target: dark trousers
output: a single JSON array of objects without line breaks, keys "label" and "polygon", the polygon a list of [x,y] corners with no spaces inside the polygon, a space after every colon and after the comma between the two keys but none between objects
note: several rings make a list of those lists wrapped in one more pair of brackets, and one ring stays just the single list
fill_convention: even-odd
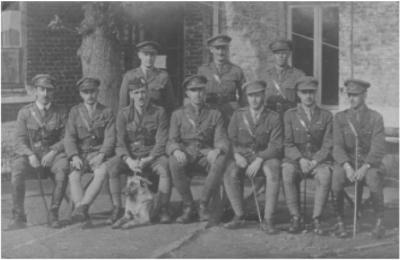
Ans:
[{"label": "dark trousers", "polygon": [[[371,168],[367,170],[365,178],[359,182],[359,185],[364,185],[366,184],[370,191],[371,197],[372,202],[375,213],[378,218],[382,218],[384,210],[383,185],[383,174],[381,170],[377,168]],[[337,202],[335,206],[335,210],[338,217],[343,218],[344,214],[344,207],[343,203],[344,199],[344,187],[351,184],[349,180],[347,179],[345,170],[339,164],[335,164],[333,172],[332,181],[332,190]]]},{"label": "dark trousers", "polygon": [[[299,164],[290,162],[284,162],[282,165],[282,172],[284,188],[287,206],[291,215],[294,216],[300,216],[299,205],[299,184],[302,177],[301,170]],[[318,218],[321,216],[328,197],[331,183],[331,171],[328,164],[321,164],[316,167],[313,172],[306,176],[306,178],[314,178],[316,187],[316,191],[314,197],[313,218]]]},{"label": "dark trousers", "polygon": [[[280,161],[277,159],[269,159],[264,162],[258,174],[261,173],[265,176],[266,185],[265,200],[264,219],[271,220],[275,211],[279,193],[280,177]],[[234,211],[237,216],[244,216],[243,205],[243,184],[245,173],[244,174],[245,169],[238,167],[234,161],[228,165],[224,178],[224,183],[227,195]]]},{"label": "dark trousers", "polygon": [[203,203],[208,204],[210,198],[213,193],[219,186],[221,182],[223,174],[225,170],[226,162],[226,155],[220,154],[212,164],[207,161],[206,153],[205,153],[195,158],[188,156],[187,155],[188,159],[186,163],[179,163],[172,154],[169,158],[169,165],[172,177],[172,181],[174,186],[182,198],[183,202],[185,206],[189,206],[193,204],[193,196],[190,187],[191,178],[194,171],[206,171],[207,174],[202,192],[200,201]]},{"label": "dark trousers", "polygon": [[[25,175],[34,171],[34,170],[29,163],[27,156],[21,156],[14,161],[12,165],[12,173],[11,178],[12,190],[13,210],[14,214],[20,215],[24,214],[25,181]],[[39,168],[43,171],[49,172],[54,175],[55,185],[53,191],[52,198],[51,209],[58,209],[61,203],[66,190],[67,182],[67,177],[69,170],[68,160],[66,154],[62,153],[56,154],[56,156],[51,166],[47,168]]]}]

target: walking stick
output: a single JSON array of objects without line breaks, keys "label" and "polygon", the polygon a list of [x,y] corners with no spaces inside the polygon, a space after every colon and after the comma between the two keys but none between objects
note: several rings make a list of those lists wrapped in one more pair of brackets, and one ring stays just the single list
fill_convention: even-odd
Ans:
[{"label": "walking stick", "polygon": [[262,224],[261,214],[259,204],[257,199],[257,195],[254,182],[253,178],[249,178],[251,182],[252,187],[252,191],[254,196],[255,203],[257,212],[260,225]]},{"label": "walking stick", "polygon": [[[49,210],[45,196],[44,191],[43,184],[41,179],[42,167],[37,167],[39,168],[34,168],[34,171],[38,180],[39,188],[41,196],[46,212],[47,220],[47,224],[50,225],[50,221]],[[30,144],[31,150],[33,147],[33,143],[32,138],[28,129],[28,136]]]}]

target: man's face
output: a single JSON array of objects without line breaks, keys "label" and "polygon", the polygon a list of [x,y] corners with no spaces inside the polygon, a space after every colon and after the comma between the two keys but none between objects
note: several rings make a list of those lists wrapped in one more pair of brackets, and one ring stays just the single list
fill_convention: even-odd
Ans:
[{"label": "man's face", "polygon": [[142,87],[142,88],[132,90],[129,92],[130,98],[133,101],[136,108],[142,108],[146,105],[148,94],[148,90],[146,87]]},{"label": "man's face", "polygon": [[40,86],[38,86],[35,88],[35,92],[36,100],[40,103],[44,105],[46,105],[52,101],[53,99],[54,93],[54,89],[52,88],[48,88]]},{"label": "man's face", "polygon": [[355,109],[364,104],[366,96],[366,92],[358,94],[351,93],[347,93],[348,98],[351,108]]},{"label": "man's face", "polygon": [[247,98],[249,105],[250,108],[254,110],[257,110],[261,108],[264,103],[265,96],[265,92],[263,91],[258,91],[260,92],[252,93],[247,94]]},{"label": "man's face", "polygon": [[220,63],[223,62],[227,61],[229,58],[229,45],[224,45],[222,46],[212,46],[210,47],[210,51],[212,54],[214,62]]},{"label": "man's face", "polygon": [[155,52],[147,52],[139,51],[138,55],[140,60],[141,60],[141,65],[147,68],[153,68],[154,66],[155,61],[157,56],[157,53]]},{"label": "man's face", "polygon": [[94,105],[97,101],[98,93],[99,93],[98,89],[90,89],[88,90],[84,90],[80,91],[80,95],[82,98],[85,104],[90,105]]},{"label": "man's face", "polygon": [[299,98],[301,103],[306,106],[311,106],[315,104],[316,91],[314,90],[300,90],[296,92]]},{"label": "man's face", "polygon": [[276,64],[277,65],[281,67],[286,66],[288,64],[288,60],[291,54],[292,53],[288,50],[278,50],[280,51],[276,51],[273,53],[275,62]]},{"label": "man's face", "polygon": [[205,95],[205,84],[201,83],[192,83],[190,84],[195,84],[195,86],[193,86],[189,89],[186,90],[186,94],[189,99],[190,102],[195,105],[199,105],[203,104]]}]

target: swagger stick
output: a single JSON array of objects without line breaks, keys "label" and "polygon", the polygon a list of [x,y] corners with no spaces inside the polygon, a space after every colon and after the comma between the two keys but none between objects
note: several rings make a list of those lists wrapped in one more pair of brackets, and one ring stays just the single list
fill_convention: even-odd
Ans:
[{"label": "swagger stick", "polygon": [[260,225],[262,224],[261,214],[259,204],[257,198],[257,193],[255,187],[254,181],[253,178],[249,178],[251,182],[252,188],[253,193],[256,207],[257,212]]}]

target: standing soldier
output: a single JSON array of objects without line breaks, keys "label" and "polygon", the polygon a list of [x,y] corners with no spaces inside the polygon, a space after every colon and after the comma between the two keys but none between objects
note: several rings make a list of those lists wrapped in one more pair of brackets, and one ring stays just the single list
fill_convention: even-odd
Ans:
[{"label": "standing soldier", "polygon": [[301,77],[305,75],[304,72],[296,68],[289,66],[288,61],[291,55],[292,49],[292,45],[291,41],[281,39],[273,42],[269,45],[270,50],[273,52],[274,62],[273,66],[266,71],[265,78],[268,86],[267,90],[267,106],[274,111],[278,112],[283,117],[285,111],[290,108],[296,106],[296,94],[294,88],[296,81]]},{"label": "standing soldier", "polygon": [[262,226],[263,230],[270,234],[277,233],[272,220],[279,192],[280,174],[280,162],[279,158],[282,152],[282,140],[283,136],[282,125],[279,114],[264,107],[266,82],[262,81],[247,82],[243,87],[243,91],[247,94],[248,107],[238,109],[233,115],[229,125],[228,132],[229,137],[233,145],[234,157],[235,161],[228,166],[224,178],[224,182],[227,194],[235,213],[233,220],[224,225],[227,228],[237,228],[243,221],[244,216],[243,205],[243,178],[245,173],[251,179],[261,172],[266,178],[265,210],[264,215],[264,222]]},{"label": "standing soldier", "polygon": [[51,227],[56,228],[61,227],[58,218],[58,210],[63,198],[67,184],[67,175],[69,170],[67,157],[64,151],[64,146],[62,140],[64,132],[64,128],[67,114],[61,107],[53,103],[53,99],[55,87],[55,79],[51,76],[47,74],[39,74],[32,79],[33,89],[36,98],[35,102],[24,107],[19,111],[17,119],[16,137],[16,151],[18,158],[13,162],[11,184],[12,184],[13,216],[13,220],[8,229],[17,229],[26,227],[26,216],[24,212],[25,183],[24,181],[25,175],[30,171],[44,171],[54,173],[55,185],[52,196],[51,208],[49,213]]},{"label": "standing soldier", "polygon": [[207,64],[202,65],[198,70],[198,74],[203,75],[207,78],[208,82],[206,88],[206,103],[211,106],[220,110],[224,118],[226,126],[229,122],[229,120],[235,109],[239,107],[239,103],[243,104],[241,89],[240,89],[245,80],[244,73],[240,67],[230,62],[229,57],[229,45],[232,37],[225,35],[217,35],[207,40],[207,44],[214,60]]},{"label": "standing soldier", "polygon": [[168,114],[171,114],[176,105],[176,101],[172,85],[168,73],[164,70],[154,67],[155,62],[160,46],[157,42],[151,41],[142,41],[136,45],[138,52],[138,56],[141,62],[141,66],[129,71],[124,75],[120,90],[119,107],[122,108],[128,106],[130,101],[128,91],[129,93],[128,82],[134,78],[144,78],[148,86],[150,100],[155,104],[164,108]]},{"label": "standing soldier", "polygon": [[190,102],[172,114],[169,132],[169,140],[167,146],[167,152],[169,156],[169,162],[173,183],[178,192],[182,198],[184,206],[183,213],[176,221],[180,223],[187,223],[194,220],[196,213],[194,206],[194,202],[190,187],[191,174],[197,168],[207,171],[207,175],[200,200],[199,215],[200,221],[206,221],[209,217],[207,207],[211,196],[218,188],[225,169],[226,160],[229,150],[229,144],[224,126],[224,122],[221,113],[217,110],[209,108],[204,102],[205,89],[207,82],[207,77],[200,75],[194,75],[186,79],[182,85]]},{"label": "standing soldier", "polygon": [[320,223],[320,218],[329,193],[331,181],[330,160],[330,156],[332,145],[332,116],[330,112],[317,106],[315,102],[315,98],[318,87],[318,81],[314,78],[305,76],[299,79],[295,86],[295,90],[300,100],[300,104],[295,108],[289,109],[284,116],[284,122],[285,136],[284,145],[285,157],[282,167],[282,173],[287,205],[292,217],[289,232],[294,233],[301,231],[302,227],[301,219],[299,209],[299,183],[302,178],[314,178],[316,182],[316,188],[313,213],[313,224],[315,233],[321,235],[323,234]]},{"label": "standing soldier", "polygon": [[159,179],[158,190],[160,198],[160,205],[161,209],[159,218],[161,223],[167,223],[171,221],[168,211],[168,207],[171,191],[171,181],[168,164],[168,159],[165,155],[165,148],[168,136],[168,121],[166,113],[164,109],[151,103],[148,96],[148,86],[143,78],[134,78],[127,82],[130,97],[133,102],[130,106],[124,108],[119,112],[116,123],[117,135],[117,141],[116,156],[110,163],[111,167],[110,172],[110,187],[114,208],[111,218],[109,222],[114,223],[122,214],[121,199],[120,174],[140,170],[146,178],[151,174],[155,174],[159,175]]},{"label": "standing soldier", "polygon": [[[112,110],[99,103],[97,99],[100,82],[97,78],[85,77],[80,80],[77,83],[83,103],[76,105],[71,109],[66,127],[64,143],[66,152],[71,162],[72,171],[69,176],[71,194],[75,209],[72,217],[74,221],[87,222],[84,224],[90,224],[89,212],[89,207],[100,191],[107,174],[107,167],[106,160],[114,153],[115,139],[115,131],[114,118]],[[84,192],[81,185],[81,175],[89,171],[93,171],[94,177],[86,191]]]},{"label": "standing soldier", "polygon": [[[382,116],[377,112],[368,108],[365,103],[367,92],[367,88],[370,87],[370,83],[356,79],[349,79],[344,83],[350,103],[350,108],[335,115],[333,130],[334,142],[333,156],[336,163],[334,167],[332,182],[332,190],[334,195],[335,209],[338,220],[338,237],[345,237],[347,234],[344,228],[343,219],[344,185],[358,181],[360,185],[367,185],[370,191],[372,201],[377,220],[376,225],[371,233],[377,238],[381,238],[385,232],[382,221],[384,208],[383,193],[383,173],[381,169],[381,164],[385,149],[385,143],[384,126]],[[355,168],[357,159],[359,168]],[[358,141],[358,147],[356,148],[356,141]],[[355,153],[356,149],[358,151],[357,156]]]}]

